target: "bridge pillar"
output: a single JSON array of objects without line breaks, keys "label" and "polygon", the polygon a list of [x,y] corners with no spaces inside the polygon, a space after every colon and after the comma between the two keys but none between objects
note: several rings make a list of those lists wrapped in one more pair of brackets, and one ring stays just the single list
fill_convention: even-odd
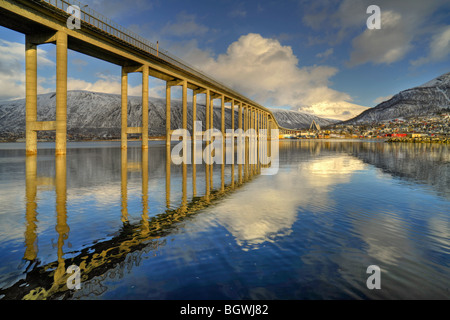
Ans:
[{"label": "bridge pillar", "polygon": [[224,179],[225,163],[225,152],[226,154],[225,145],[226,141],[225,136],[225,97],[223,94],[221,97],[221,122],[222,142],[222,154],[221,175],[221,189],[222,193],[224,191],[225,183]]},{"label": "bridge pillar", "polygon": [[[232,114],[231,121],[231,128],[233,133],[234,133],[235,127],[235,111],[234,113],[235,100],[233,99],[231,99],[231,116]],[[234,138],[233,139],[234,141]]]},{"label": "bridge pillar", "polygon": [[58,31],[56,35],[56,149],[55,151],[56,155],[66,155],[67,133],[67,61],[68,41],[68,37],[66,33]]},{"label": "bridge pillar", "polygon": [[31,42],[30,36],[26,34],[25,54],[26,76],[26,155],[32,155],[37,154],[37,133],[34,129],[34,125],[37,120],[37,45]]},{"label": "bridge pillar", "polygon": [[[149,88],[149,67],[146,65],[129,65],[125,66],[122,66],[121,79],[121,148],[127,150],[128,134],[141,134],[142,144],[142,149],[148,149],[148,123]],[[128,73],[142,72],[142,127],[128,127]]]},{"label": "bridge pillar", "polygon": [[[61,31],[52,33],[40,34],[27,34],[25,42],[26,88],[26,155],[37,155],[37,131],[56,131],[55,155],[66,155],[67,125],[67,61],[68,39],[67,34]],[[37,46],[46,43],[56,43],[56,121],[37,121]]]},{"label": "bridge pillar", "polygon": [[166,84],[166,145],[170,146],[171,142],[171,136],[172,132],[171,127],[171,87],[176,86],[183,86],[183,121],[183,127],[187,128],[187,80],[174,79],[176,80],[167,81]]},{"label": "bridge pillar", "polygon": [[142,135],[141,133],[142,140],[142,149],[148,149],[148,142],[149,120],[149,69],[147,66],[143,66],[142,71]]},{"label": "bridge pillar", "polygon": [[239,158],[238,167],[238,181],[240,185],[242,182],[242,159],[243,153],[242,136],[241,136],[243,128],[242,125],[242,115],[243,117],[242,110],[242,102],[239,102],[238,113],[238,127],[240,134],[238,142],[238,160]]},{"label": "bridge pillar", "polygon": [[[204,131],[209,132],[210,127],[211,129],[210,114],[211,94],[210,89],[206,89],[205,114],[205,124],[206,126]],[[210,184],[210,165],[206,163],[205,166],[205,195],[209,198],[211,185]],[[207,133],[206,136],[206,141],[210,141],[211,137]],[[207,157],[211,157],[210,153],[208,153]],[[209,164],[210,163],[210,159],[208,159]],[[208,145],[207,143],[206,148]]]},{"label": "bridge pillar", "polygon": [[192,153],[192,191],[193,197],[195,197],[197,192],[196,189],[196,150],[197,140],[196,142],[197,137],[196,134],[197,130],[196,126],[197,110],[197,93],[194,89],[192,100],[192,106],[193,104],[192,111],[192,144],[191,146],[192,150],[191,155]]},{"label": "bridge pillar", "polygon": [[183,134],[183,170],[184,170],[187,163],[187,111],[187,86],[188,84],[186,79],[182,83],[182,125],[184,133]]},{"label": "bridge pillar", "polygon": [[121,148],[123,149],[127,149],[128,131],[128,122],[127,124],[128,116],[127,118],[128,112],[128,75],[127,71],[125,67],[122,67],[121,82]]},{"label": "bridge pillar", "polygon": [[232,143],[231,144],[231,150],[230,150],[232,163],[231,164],[231,186],[234,187],[235,177],[235,160],[234,153],[235,147],[234,149],[235,141],[235,114],[234,110],[235,100],[231,98],[231,135],[230,139]]},{"label": "bridge pillar", "polygon": [[169,84],[169,82],[167,82],[166,85],[166,146],[170,146],[171,137],[171,87]]}]

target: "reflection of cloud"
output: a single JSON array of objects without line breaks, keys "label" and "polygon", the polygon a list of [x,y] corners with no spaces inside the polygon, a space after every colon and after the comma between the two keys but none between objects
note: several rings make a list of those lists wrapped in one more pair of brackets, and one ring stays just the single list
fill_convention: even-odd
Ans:
[{"label": "reflection of cloud", "polygon": [[349,182],[351,174],[356,171],[364,170],[367,166],[361,161],[349,156],[339,156],[315,161],[309,164],[309,169],[316,181],[318,177],[323,178],[321,180],[325,182],[330,179],[330,184],[335,184],[339,181],[341,183]]},{"label": "reflection of cloud", "polygon": [[[275,176],[259,176],[257,183],[250,184],[231,197],[226,199],[214,208],[214,215],[200,215],[198,224],[204,227],[217,223],[224,226],[234,237],[237,243],[245,249],[256,248],[264,242],[272,242],[291,233],[292,226],[297,219],[298,213],[306,210],[313,213],[325,212],[334,204],[328,197],[329,186],[349,182],[352,173],[365,167],[362,162],[349,156],[339,156],[334,158],[319,159],[315,161],[303,162],[299,165],[298,170],[281,171]],[[251,203],[247,199],[252,199]]]},{"label": "reflection of cloud", "polygon": [[[242,190],[233,197],[226,200],[214,210],[217,214],[216,219],[232,233],[238,245],[245,247],[252,247],[263,243],[267,241],[273,241],[277,237],[289,234],[292,226],[296,219],[298,198],[291,193],[287,193],[282,190],[269,187],[261,189],[257,187]],[[275,185],[279,185],[284,178],[280,174],[278,181]],[[249,203],[248,199],[254,200]]]},{"label": "reflection of cloud", "polygon": [[396,265],[400,260],[404,258],[406,251],[410,254],[414,254],[414,248],[411,247],[411,243],[408,238],[404,233],[408,228],[402,220],[393,218],[389,215],[374,214],[372,219],[366,223],[357,225],[357,231],[368,246],[367,251],[368,255],[376,260],[381,261],[386,265],[389,264]]}]

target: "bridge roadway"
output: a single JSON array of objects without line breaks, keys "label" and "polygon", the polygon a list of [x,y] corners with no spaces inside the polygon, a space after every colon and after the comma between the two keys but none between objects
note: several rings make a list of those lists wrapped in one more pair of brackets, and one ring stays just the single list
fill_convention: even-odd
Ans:
[{"label": "bridge roadway", "polygon": [[[55,154],[66,155],[67,117],[67,81],[68,49],[72,50],[121,66],[121,148],[127,149],[127,134],[141,134],[143,150],[148,148],[148,126],[149,76],[166,81],[166,141],[169,146],[173,131],[170,125],[171,105],[171,87],[182,86],[183,129],[187,129],[187,89],[193,90],[193,120],[195,129],[197,94],[206,94],[206,130],[213,128],[213,104],[215,99],[220,99],[222,108],[221,131],[225,137],[225,104],[229,104],[233,115],[238,106],[238,128],[243,130],[254,129],[258,135],[260,129],[279,129],[281,134],[293,133],[294,130],[280,127],[270,110],[215,80],[143,38],[134,34],[75,0],[0,0],[0,25],[25,34],[26,104],[26,151],[29,156],[37,153],[37,131],[56,131]],[[37,121],[37,46],[50,42],[56,45],[56,121]],[[142,127],[128,127],[127,120],[128,96],[128,73],[142,72]],[[68,28],[67,21],[71,16],[67,11],[70,5],[77,5],[81,10],[80,29]],[[235,120],[232,116],[231,130],[235,131]]]}]

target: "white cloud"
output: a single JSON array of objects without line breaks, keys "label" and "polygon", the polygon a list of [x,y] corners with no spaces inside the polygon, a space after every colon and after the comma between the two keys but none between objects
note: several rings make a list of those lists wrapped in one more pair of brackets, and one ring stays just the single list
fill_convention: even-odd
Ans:
[{"label": "white cloud", "polygon": [[247,15],[247,11],[245,10],[244,3],[241,2],[241,3],[236,6],[234,6],[234,10],[232,10],[229,14],[230,17],[235,18],[245,18]]},{"label": "white cloud", "polygon": [[441,61],[447,58],[450,54],[450,26],[446,26],[439,32],[435,34],[432,38],[430,42],[429,49],[429,55],[410,62],[416,66],[431,62]]},{"label": "white cloud", "polygon": [[387,96],[382,96],[375,99],[374,102],[375,104],[379,104],[392,98],[393,96],[394,95],[389,95]]},{"label": "white cloud", "polygon": [[317,54],[316,55],[317,58],[325,58],[325,59],[329,57],[329,56],[333,54],[334,50],[333,48],[330,48],[325,51]]},{"label": "white cloud", "polygon": [[[8,99],[21,98],[25,97],[25,73],[24,69],[25,55],[25,46],[21,43],[5,41],[0,39],[0,99]],[[51,67],[56,64],[47,57],[47,52],[41,48],[38,48],[37,54],[38,58],[37,62],[39,67],[43,66],[46,67]],[[49,89],[42,86],[48,79],[38,78],[38,93],[46,93],[50,91]]]},{"label": "white cloud", "polygon": [[171,22],[167,23],[165,27],[162,30],[162,34],[165,34],[175,36],[198,36],[206,34],[208,32],[209,28],[196,22],[196,16],[191,14],[187,14],[186,12],[181,12],[183,13],[178,14],[175,22]]},{"label": "white cloud", "polygon": [[144,0],[83,0],[82,2],[88,6],[86,10],[92,9],[104,16],[110,18],[114,19],[119,17],[130,16],[134,15],[137,12],[141,12],[145,10],[150,10],[159,2],[156,0],[152,1]]},{"label": "white cloud", "polygon": [[[118,79],[118,77],[112,77],[100,76],[100,79],[92,83],[84,80],[71,78],[68,79],[68,90],[81,90],[88,91],[105,93],[114,94],[121,94],[121,83]],[[141,84],[136,86],[128,86],[128,96],[138,96],[142,95],[142,88]]]},{"label": "white cloud", "polygon": [[187,57],[183,54],[183,58],[220,81],[260,103],[269,107],[289,106],[293,108],[300,108],[311,113],[326,117],[341,119],[347,119],[360,113],[365,107],[358,106],[351,103],[352,99],[347,93],[337,91],[330,88],[330,78],[337,73],[338,69],[328,66],[316,66],[298,67],[298,60],[290,46],[282,46],[278,40],[265,38],[258,34],[251,33],[241,37],[229,46],[226,53],[214,58],[197,48],[189,48]]},{"label": "white cloud", "polygon": [[353,50],[350,58],[349,65],[353,66],[370,62],[377,64],[389,64],[401,59],[410,51],[412,47],[411,43],[413,39],[414,35],[411,30],[405,22],[401,14],[391,11],[383,11],[381,18],[381,30],[373,30],[367,29],[360,35],[352,40]]},{"label": "white cloud", "polygon": [[[429,1],[417,0],[401,1],[379,0],[375,3],[371,0],[346,0],[342,1],[330,0],[319,0],[311,4],[305,1],[300,2],[304,7],[303,23],[318,33],[314,35],[309,35],[310,44],[327,43],[331,45],[335,45],[345,40],[352,40],[352,48],[348,62],[348,66],[355,66],[367,63],[382,64],[390,64],[402,60],[410,53],[420,54],[424,46],[417,45],[431,38],[436,39],[436,44],[445,45],[446,35],[440,34],[443,38],[439,40],[439,19],[433,20],[434,14],[439,10],[445,13],[449,5],[448,1],[442,0]],[[377,4],[381,10],[381,30],[367,30],[366,22],[370,15],[366,13],[367,6]],[[435,52],[430,52],[430,57],[425,57],[415,63],[419,64],[428,62],[436,59],[431,55],[442,56],[447,56],[446,49],[438,46]]]}]

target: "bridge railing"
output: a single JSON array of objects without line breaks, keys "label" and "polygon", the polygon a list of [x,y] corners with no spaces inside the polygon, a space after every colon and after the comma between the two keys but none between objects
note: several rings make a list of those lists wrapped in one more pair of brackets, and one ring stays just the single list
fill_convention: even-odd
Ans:
[{"label": "bridge railing", "polygon": [[[156,45],[148,40],[123,27],[80,2],[76,0],[33,0],[38,3],[44,2],[60,10],[59,14],[67,15],[67,9],[74,4],[80,8],[81,20],[86,23],[101,30],[108,35],[119,39],[132,46],[161,59],[175,66],[209,82],[218,88],[233,93],[239,97],[244,97],[243,95],[233,90],[194,67],[165,50],[161,49]],[[254,104],[259,106],[256,102]]]}]

